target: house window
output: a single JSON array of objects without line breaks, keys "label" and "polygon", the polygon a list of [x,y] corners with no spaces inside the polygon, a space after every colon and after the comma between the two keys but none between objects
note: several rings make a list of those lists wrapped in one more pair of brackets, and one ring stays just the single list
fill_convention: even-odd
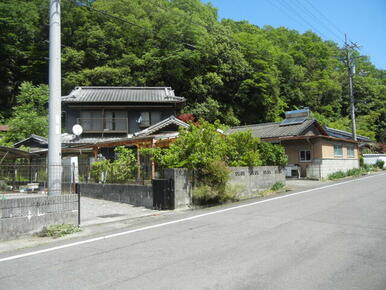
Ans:
[{"label": "house window", "polygon": [[101,131],[103,128],[103,124],[102,111],[81,111],[80,114],[79,124],[82,126],[85,132],[90,131]]},{"label": "house window", "polygon": [[153,125],[161,121],[161,112],[159,111],[152,111],[151,114],[151,125]]},{"label": "house window", "polygon": [[349,157],[353,157],[351,158],[355,157],[354,154],[354,147],[352,146],[348,146],[347,149],[347,156]]},{"label": "house window", "polygon": [[337,157],[342,157],[343,155],[342,145],[334,145],[334,156]]},{"label": "house window", "polygon": [[127,131],[127,115],[126,111],[106,111],[105,114],[105,118],[104,131]]},{"label": "house window", "polygon": [[140,127],[149,127],[150,125],[150,112],[141,112],[141,115],[139,119],[139,123],[138,121]]},{"label": "house window", "polygon": [[311,161],[311,154],[310,150],[303,150],[299,152],[299,158],[300,162],[307,162]]}]

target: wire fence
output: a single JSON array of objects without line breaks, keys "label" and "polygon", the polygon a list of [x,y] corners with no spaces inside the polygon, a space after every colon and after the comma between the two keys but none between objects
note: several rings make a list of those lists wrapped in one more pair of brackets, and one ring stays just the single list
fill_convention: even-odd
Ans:
[{"label": "wire fence", "polygon": [[[61,193],[75,193],[75,183],[74,174],[76,168],[69,166],[64,166],[60,165],[51,167],[39,165],[0,165],[0,193],[4,194],[17,193],[23,193],[48,194],[48,181],[49,169],[51,169],[54,186],[53,187],[54,191],[57,190],[56,194]],[[55,181],[59,182],[56,185]]]},{"label": "wire fence", "polygon": [[107,172],[94,172],[92,165],[79,163],[80,164],[50,166],[44,165],[36,165],[14,164],[0,165],[0,194],[22,193],[26,194],[30,193],[39,194],[48,194],[48,187],[49,173],[50,171],[53,185],[51,188],[52,194],[68,194],[75,193],[75,185],[78,183],[110,183],[133,184],[151,184],[152,175],[156,177],[160,176],[161,168],[155,167],[156,171],[152,173],[152,169],[148,162],[143,162],[139,168],[136,175],[126,179],[117,180],[113,178],[107,178],[107,174],[112,174]]}]

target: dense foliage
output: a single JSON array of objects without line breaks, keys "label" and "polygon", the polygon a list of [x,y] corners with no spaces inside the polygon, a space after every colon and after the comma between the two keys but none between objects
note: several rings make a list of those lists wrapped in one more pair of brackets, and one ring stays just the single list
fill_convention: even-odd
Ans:
[{"label": "dense foliage", "polygon": [[212,168],[214,163],[221,162],[228,166],[250,166],[273,165],[284,166],[287,161],[283,146],[267,143],[262,143],[259,138],[253,137],[251,131],[239,132],[227,135],[222,134],[220,128],[224,128],[217,122],[214,124],[201,120],[198,125],[180,129],[180,134],[178,139],[168,149],[154,148],[150,148],[142,149],[142,153],[149,155],[161,166],[171,168],[178,168],[182,167],[196,170],[201,175],[205,176],[207,171]]},{"label": "dense foliage", "polygon": [[131,180],[135,179],[136,174],[138,165],[135,153],[130,149],[120,146],[115,148],[116,158],[114,161],[108,160],[100,160],[93,163],[91,169],[91,176],[94,182],[99,183],[127,183]]},{"label": "dense foliage", "polygon": [[[217,9],[199,0],[106,0],[86,1],[94,8],[122,18],[124,22],[79,5],[83,1],[62,0],[62,52],[63,94],[67,94],[73,87],[79,85],[172,86],[178,94],[187,98],[190,110],[210,119],[215,117],[228,124],[244,124],[280,120],[285,110],[308,106],[322,122],[340,129],[350,130],[349,109],[349,98],[347,92],[347,73],[340,59],[342,52],[335,42],[325,41],[312,32],[300,33],[285,28],[259,27],[244,21],[218,20]],[[47,83],[48,29],[48,0],[5,0],[0,3],[0,112],[6,120],[12,115],[21,82],[29,81],[36,85]],[[386,140],[386,72],[375,68],[367,57],[357,57],[357,74],[354,79],[358,121],[358,133],[370,136],[381,141]]]},{"label": "dense foliage", "polygon": [[47,136],[48,126],[48,112],[47,108],[48,96],[48,89],[47,85],[34,86],[29,82],[23,82],[20,87],[20,92],[16,97],[16,106],[12,108],[12,117],[9,118],[7,122],[10,128],[10,131],[3,133],[0,139],[0,145],[8,145],[10,146],[18,141],[26,138],[33,134],[39,135],[44,137]]},{"label": "dense foliage", "polygon": [[249,166],[272,165],[284,166],[287,161],[283,146],[266,143],[262,143],[259,138],[253,137],[251,131],[241,132],[225,135],[221,131],[225,128],[217,122],[213,124],[201,119],[198,125],[192,125],[188,128],[181,129],[179,138],[168,149],[154,148],[147,148],[141,150],[143,154],[148,155],[152,158],[160,165],[164,167],[173,168],[185,167],[193,170],[195,176],[196,188],[193,193],[195,203],[221,202],[233,198],[232,189],[226,184],[230,176],[230,172],[229,166]]}]

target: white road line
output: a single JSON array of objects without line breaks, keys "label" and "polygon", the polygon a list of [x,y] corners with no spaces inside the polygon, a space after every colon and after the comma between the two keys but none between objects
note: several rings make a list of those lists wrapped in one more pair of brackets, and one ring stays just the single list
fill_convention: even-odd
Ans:
[{"label": "white road line", "polygon": [[285,195],[271,198],[250,203],[219,210],[197,215],[181,219],[163,223],[157,224],[136,229],[103,236],[72,243],[49,248],[45,249],[22,254],[12,256],[0,259],[0,262],[3,262],[22,258],[67,248],[90,243],[102,240],[109,239],[134,233],[162,227],[183,222],[217,214],[235,210],[242,208],[253,206],[259,204],[292,197],[298,195],[303,194],[309,192],[320,190],[345,184],[350,183],[381,176],[386,175],[386,173],[382,173],[384,174],[379,174],[361,178],[359,179],[355,179],[311,189],[306,190]]}]

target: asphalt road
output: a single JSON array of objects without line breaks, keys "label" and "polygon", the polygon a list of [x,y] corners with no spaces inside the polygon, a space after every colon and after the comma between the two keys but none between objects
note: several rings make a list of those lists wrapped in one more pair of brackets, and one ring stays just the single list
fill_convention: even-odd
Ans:
[{"label": "asphalt road", "polygon": [[101,240],[85,241],[66,247],[3,261],[4,257],[32,253],[34,249],[0,255],[0,289],[7,289],[386,289],[386,175],[382,174],[346,182],[341,184],[257,203],[253,201],[245,203],[185,213],[175,216],[164,217],[159,223],[138,225],[138,230],[110,236]]}]

